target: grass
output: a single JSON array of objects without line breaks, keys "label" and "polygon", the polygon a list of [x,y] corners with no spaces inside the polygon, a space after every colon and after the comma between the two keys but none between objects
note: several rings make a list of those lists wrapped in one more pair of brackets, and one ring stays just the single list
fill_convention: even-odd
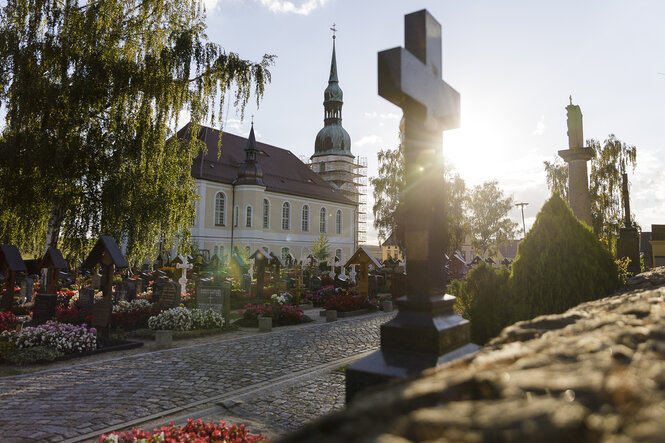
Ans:
[{"label": "grass", "polygon": [[334,369],[333,371],[336,372],[344,374],[346,370],[346,369],[349,365],[348,364]]}]

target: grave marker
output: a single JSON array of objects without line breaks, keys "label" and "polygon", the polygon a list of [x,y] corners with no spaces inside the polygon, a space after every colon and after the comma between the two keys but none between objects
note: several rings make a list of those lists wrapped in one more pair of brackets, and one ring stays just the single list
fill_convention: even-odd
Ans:
[{"label": "grave marker", "polygon": [[230,305],[231,284],[225,281],[222,285],[204,285],[202,284],[198,286],[196,295],[197,299],[197,305],[200,310],[205,311],[210,309],[220,314],[224,317],[225,324],[229,325]]},{"label": "grave marker", "polygon": [[14,291],[17,272],[26,272],[27,268],[21,257],[19,250],[15,245],[0,245],[0,271],[4,276],[5,291],[0,302],[0,309],[5,310],[9,310],[13,307],[14,301]]},{"label": "grave marker", "polygon": [[178,306],[180,302],[179,292],[176,284],[172,282],[164,282],[161,287],[161,291],[159,295],[158,302],[161,310],[173,308]]},{"label": "grave marker", "polygon": [[49,248],[42,259],[40,266],[44,275],[44,280],[43,284],[44,292],[51,294],[56,294],[59,290],[59,274],[61,270],[68,270],[69,266],[59,249],[55,248]]},{"label": "grave marker", "polygon": [[43,324],[47,321],[52,319],[55,314],[57,302],[57,294],[37,294],[35,297],[35,302],[33,310],[33,323],[37,325]]},{"label": "grave marker", "polygon": [[32,302],[34,295],[34,280],[30,277],[26,277],[21,281],[20,288],[20,297],[23,304]]},{"label": "grave marker", "polygon": [[172,262],[176,264],[176,269],[180,270],[180,278],[178,279],[178,283],[181,289],[181,296],[185,296],[186,294],[187,275],[187,271],[193,267],[188,260],[188,256],[180,255]]},{"label": "grave marker", "polygon": [[94,303],[94,297],[95,291],[91,286],[87,286],[79,289],[79,296],[78,305],[80,309],[88,311],[92,310]]},{"label": "grave marker", "polygon": [[[399,200],[403,208],[407,261],[407,295],[396,302],[399,309],[397,316],[381,326],[381,349],[350,365],[346,371],[346,398],[348,403],[361,391],[369,386],[412,375],[475,351],[479,348],[470,344],[470,324],[452,311],[455,298],[442,292],[444,274],[441,270],[445,240],[444,223],[444,208],[438,199],[438,193],[443,188],[442,131],[459,127],[460,94],[442,80],[442,55],[441,26],[425,9],[405,16],[405,47],[383,51],[378,54],[379,95],[402,108],[404,115],[403,141],[406,177],[406,187]],[[366,271],[361,271],[358,279],[365,278]],[[353,257],[347,264],[353,263]]]}]

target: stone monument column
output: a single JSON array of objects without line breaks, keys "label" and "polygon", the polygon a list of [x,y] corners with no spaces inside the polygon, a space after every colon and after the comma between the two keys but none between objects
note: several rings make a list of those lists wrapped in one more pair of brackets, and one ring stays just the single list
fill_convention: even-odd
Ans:
[{"label": "stone monument column", "polygon": [[568,174],[569,180],[568,192],[569,204],[575,216],[581,221],[591,226],[592,222],[591,215],[591,208],[588,184],[588,178],[587,163],[594,155],[594,149],[584,146],[582,115],[579,105],[573,105],[571,97],[570,103],[567,107],[567,120],[569,144],[569,149],[557,151],[559,155],[569,166]]},{"label": "stone monument column", "polygon": [[620,234],[617,240],[616,254],[618,259],[628,257],[630,261],[628,265],[628,271],[635,275],[640,273],[641,269],[640,263],[639,246],[639,234],[636,227],[634,227],[631,219],[629,198],[628,179],[627,175],[624,171],[622,174],[622,197],[624,209],[624,226],[620,228]]}]

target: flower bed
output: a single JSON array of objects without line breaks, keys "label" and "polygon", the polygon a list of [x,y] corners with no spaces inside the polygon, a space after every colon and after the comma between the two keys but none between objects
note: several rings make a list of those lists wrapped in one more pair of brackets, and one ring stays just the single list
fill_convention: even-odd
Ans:
[{"label": "flower bed", "polygon": [[222,419],[219,424],[203,423],[200,419],[196,421],[190,419],[183,427],[175,426],[173,422],[160,428],[155,428],[152,432],[140,430],[135,428],[130,432],[115,432],[99,435],[98,443],[132,443],[137,442],[146,443],[169,442],[203,442],[248,443],[265,440],[262,435],[252,436],[244,425],[226,425]]},{"label": "flower bed", "polygon": [[43,346],[54,349],[66,354],[93,350],[96,349],[96,331],[94,328],[88,329],[85,324],[79,326],[51,321],[49,321],[42,325],[34,327],[28,327],[19,332],[15,331],[4,331],[0,335],[19,350],[30,347]]},{"label": "flower bed", "polygon": [[347,294],[339,294],[330,298],[324,305],[324,309],[329,310],[336,310],[339,312],[349,312],[376,308],[376,301],[371,299],[365,298],[358,296]]},{"label": "flower bed", "polygon": [[160,314],[153,316],[148,319],[148,325],[150,329],[156,330],[161,329],[183,331],[201,329],[223,328],[223,317],[218,313],[211,310],[203,311],[196,309],[191,310],[183,307],[177,307],[161,312]]},{"label": "flower bed", "polygon": [[143,299],[135,299],[130,302],[120,301],[118,305],[114,305],[111,320],[111,327],[114,329],[122,328],[123,329],[135,329],[143,327],[147,327],[150,316],[156,313],[158,307],[147,300]]},{"label": "flower bed", "polygon": [[303,311],[300,307],[276,305],[259,305],[247,304],[243,313],[243,318],[236,323],[241,326],[258,327],[258,316],[273,318],[273,326],[291,325],[311,321],[308,317],[304,315]]},{"label": "flower bed", "polygon": [[333,286],[326,286],[314,292],[310,292],[305,295],[305,299],[310,302],[316,307],[320,307],[324,306],[327,301],[334,295],[334,290]]}]

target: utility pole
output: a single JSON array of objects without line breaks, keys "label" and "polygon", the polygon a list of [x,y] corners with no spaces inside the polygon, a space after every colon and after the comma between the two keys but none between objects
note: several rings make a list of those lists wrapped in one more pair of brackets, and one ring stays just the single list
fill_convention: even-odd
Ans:
[{"label": "utility pole", "polygon": [[523,202],[519,202],[521,203],[516,203],[515,206],[517,206],[521,207],[522,216],[523,224],[524,238],[526,235],[525,223],[524,214],[524,206],[526,206],[530,203]]}]

